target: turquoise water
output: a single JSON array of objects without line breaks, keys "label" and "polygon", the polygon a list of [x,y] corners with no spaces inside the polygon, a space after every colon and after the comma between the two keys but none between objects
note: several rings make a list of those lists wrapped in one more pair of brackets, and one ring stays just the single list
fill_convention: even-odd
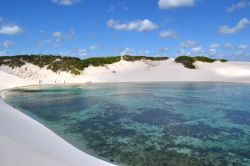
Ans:
[{"label": "turquoise water", "polygon": [[6,101],[26,114],[37,120],[78,148],[88,153],[118,165],[138,166],[230,166],[250,165],[250,85],[238,84],[210,83],[151,83],[153,84],[121,83],[115,84],[94,84],[86,86],[82,85],[62,86],[36,86],[19,88],[8,91]]}]

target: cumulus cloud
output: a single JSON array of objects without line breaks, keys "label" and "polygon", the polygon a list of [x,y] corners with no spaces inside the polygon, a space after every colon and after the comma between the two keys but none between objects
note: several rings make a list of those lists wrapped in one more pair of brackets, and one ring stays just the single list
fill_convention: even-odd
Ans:
[{"label": "cumulus cloud", "polygon": [[47,40],[38,41],[34,44],[38,47],[42,47],[51,43],[51,40],[49,39],[45,39]]},{"label": "cumulus cloud", "polygon": [[178,35],[175,31],[171,30],[164,30],[166,31],[161,31],[159,35],[161,38],[175,39],[178,38]]},{"label": "cumulus cloud", "polygon": [[234,49],[236,47],[234,45],[230,43],[226,43],[225,45],[224,43],[224,48],[227,49]]},{"label": "cumulus cloud", "polygon": [[57,31],[55,32],[53,32],[52,35],[55,39],[57,43],[61,43],[65,41],[65,40],[69,40],[74,38],[75,36],[75,32],[73,31],[71,31],[67,34],[62,33],[64,32]]},{"label": "cumulus cloud", "polygon": [[90,45],[89,47],[85,48],[81,48],[77,49],[77,52],[79,56],[85,56],[89,55],[92,51],[96,50],[100,47],[97,45]]},{"label": "cumulus cloud", "polygon": [[213,48],[210,48],[209,50],[209,54],[214,55],[217,53],[217,49]]},{"label": "cumulus cloud", "polygon": [[246,19],[248,18],[244,18],[240,20],[237,25],[236,25],[232,27],[226,26],[228,25],[224,25],[220,27],[219,28],[219,32],[223,34],[234,34],[242,30],[247,27],[250,23],[250,20]]},{"label": "cumulus cloud", "polygon": [[220,47],[220,45],[216,43],[213,43],[209,45],[209,48],[212,49],[216,49]]},{"label": "cumulus cloud", "polygon": [[91,50],[95,50],[99,48],[99,46],[97,45],[91,45],[91,47],[90,45],[88,49]]},{"label": "cumulus cloud", "polygon": [[51,1],[59,5],[67,6],[71,6],[80,2],[80,0],[53,0]]},{"label": "cumulus cloud", "polygon": [[22,28],[17,25],[1,25],[0,28],[0,34],[5,35],[15,35],[19,34],[23,32]]},{"label": "cumulus cloud", "polygon": [[232,12],[238,9],[242,9],[250,6],[250,2],[242,1],[240,2],[239,2],[230,6],[226,8],[226,12]]},{"label": "cumulus cloud", "polygon": [[197,43],[197,42],[192,40],[188,40],[188,41],[183,42],[180,44],[180,48],[187,48],[194,47]]},{"label": "cumulus cloud", "polygon": [[121,3],[113,4],[107,9],[107,12],[112,12],[116,10],[122,11],[121,10],[127,11],[129,9],[125,2],[119,2]]},{"label": "cumulus cloud", "polygon": [[248,49],[249,46],[244,44],[240,44],[242,45],[239,45],[238,49],[240,50],[244,50]]},{"label": "cumulus cloud", "polygon": [[86,49],[79,49],[77,50],[79,55],[82,56],[87,56],[88,54],[88,50]]},{"label": "cumulus cloud", "polygon": [[121,50],[120,54],[121,56],[126,55],[131,55],[132,53],[132,49],[128,48],[124,48],[126,49]]},{"label": "cumulus cloud", "polygon": [[158,28],[158,25],[157,25],[149,20],[148,19],[132,21],[133,22],[120,23],[120,22],[113,19],[111,19],[107,22],[107,26],[110,28],[112,28],[116,30],[125,31],[131,31],[146,32],[154,30]]},{"label": "cumulus cloud", "polygon": [[168,47],[165,47],[157,49],[158,52],[165,52],[169,51],[169,48]]},{"label": "cumulus cloud", "polygon": [[0,42],[0,46],[5,47],[3,48],[8,48],[12,46],[13,46],[13,42],[9,40],[7,40],[3,41],[1,44]]},{"label": "cumulus cloud", "polygon": [[195,47],[190,50],[192,53],[197,54],[204,53],[204,52],[203,48],[199,46],[200,47]]},{"label": "cumulus cloud", "polygon": [[192,6],[194,5],[196,0],[159,0],[158,3],[159,8],[162,9],[167,9],[180,7],[185,6]]}]

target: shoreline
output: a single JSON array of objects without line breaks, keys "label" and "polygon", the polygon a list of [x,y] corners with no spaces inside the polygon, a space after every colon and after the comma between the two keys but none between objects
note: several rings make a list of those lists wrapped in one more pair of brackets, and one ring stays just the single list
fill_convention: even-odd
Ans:
[{"label": "shoreline", "polygon": [[4,93],[9,90],[14,88],[30,86],[39,86],[39,84],[27,84],[20,86],[12,86],[9,88],[4,88],[0,87],[0,132],[0,164],[6,166],[45,166],[80,166],[84,165],[103,166],[115,166],[115,165],[86,153],[80,150],[66,141],[51,130],[37,121],[13,107],[4,101]]},{"label": "shoreline", "polygon": [[[27,133],[19,138],[15,138],[14,134],[10,131],[4,134],[1,129],[0,140],[0,148],[1,146],[0,155],[0,164],[2,161],[4,166],[12,166],[16,165],[23,166],[45,165],[52,166],[80,166],[86,162],[86,165],[105,166],[114,166],[114,165],[105,161],[90,155],[78,149],[66,141],[48,128],[43,125],[37,121],[25,114],[9,105],[1,98],[0,101],[1,112],[0,113],[1,117],[8,117],[9,120],[13,118],[21,121],[19,128],[26,129],[24,130],[18,130],[19,134],[23,132],[29,131],[28,136]],[[3,143],[7,141],[13,145],[17,143],[21,143],[21,146],[17,145],[13,146],[12,152],[7,152],[11,150],[6,149]],[[0,122],[1,126],[0,128],[7,127],[2,125],[5,123],[6,126],[5,120]],[[9,157],[11,161],[5,161],[5,156]],[[30,145],[29,141],[34,141],[37,143]],[[46,164],[38,164],[37,161],[41,161],[42,163],[46,162]],[[20,152],[17,154],[21,156],[15,156],[15,152],[16,154],[18,150]],[[39,142],[40,143],[44,144],[43,147],[39,146]],[[9,139],[4,141],[3,140],[6,136]],[[25,153],[26,150],[26,154],[22,155],[19,153]],[[14,159],[16,163],[11,163]],[[16,132],[16,127],[13,131]],[[61,160],[65,160],[62,163]],[[29,137],[33,137],[32,139]]]},{"label": "shoreline", "polygon": [[[3,117],[8,117],[9,120],[11,116],[18,116],[22,122],[20,125],[26,125],[18,128],[25,128],[25,130],[31,129],[28,136],[26,135],[20,136],[24,138],[18,138],[16,139],[11,137],[13,133],[9,133],[4,136],[1,131],[0,140],[8,139],[9,140],[1,141],[0,146],[1,147],[0,154],[0,163],[6,166],[12,166],[16,165],[23,166],[32,166],[37,165],[41,166],[36,162],[41,161],[42,163],[46,162],[45,166],[46,165],[50,166],[72,166],[70,165],[80,166],[84,163],[88,163],[89,165],[104,166],[114,166],[114,165],[105,161],[90,155],[78,149],[66,141],[51,130],[37,121],[25,114],[9,105],[1,98],[0,101],[1,111],[0,115]],[[13,145],[16,144],[12,149],[8,150],[9,146],[5,147],[2,143],[8,141]],[[31,141],[29,137],[35,137],[33,141],[39,141],[35,144],[29,145],[26,148],[27,141]],[[49,146],[40,147],[38,143],[48,144]],[[11,161],[7,161],[3,159],[7,156]],[[18,151],[20,156],[15,156],[15,153]],[[14,159],[16,163],[11,163]],[[20,153],[26,153],[27,154],[21,155]],[[22,131],[18,130],[20,135]],[[2,114],[10,114],[4,116]],[[4,122],[0,122],[1,126]],[[37,130],[35,133],[33,129]],[[17,145],[21,143],[21,146]],[[33,131],[35,135],[32,134]],[[62,150],[60,151],[56,149]]]}]

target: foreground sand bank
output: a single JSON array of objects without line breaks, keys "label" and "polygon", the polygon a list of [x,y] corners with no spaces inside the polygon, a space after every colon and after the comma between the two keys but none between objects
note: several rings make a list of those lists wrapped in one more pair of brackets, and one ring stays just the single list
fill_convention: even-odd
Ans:
[{"label": "foreground sand bank", "polygon": [[[7,104],[0,97],[0,165],[3,166],[109,166],[113,165],[106,162],[91,156],[77,149],[71,145],[55,134],[47,128],[42,125],[19,111],[13,108]],[[0,86],[0,90],[14,87],[27,85],[34,84],[34,82],[25,80],[12,75],[7,74],[0,71],[0,77],[1,81]]]}]

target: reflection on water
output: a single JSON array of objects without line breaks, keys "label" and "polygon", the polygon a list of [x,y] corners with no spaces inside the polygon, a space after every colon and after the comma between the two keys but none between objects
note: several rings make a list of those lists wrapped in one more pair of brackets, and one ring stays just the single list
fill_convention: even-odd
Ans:
[{"label": "reflection on water", "polygon": [[6,101],[11,105],[16,107],[25,113],[41,122],[68,141],[80,149],[91,154],[119,165],[138,166],[209,166],[213,165],[224,166],[250,165],[250,86],[241,84],[203,83],[169,83],[147,84],[131,84],[121,83],[119,84],[95,84],[87,86],[76,85],[72,86],[57,86],[27,87],[15,89],[8,91]]}]

